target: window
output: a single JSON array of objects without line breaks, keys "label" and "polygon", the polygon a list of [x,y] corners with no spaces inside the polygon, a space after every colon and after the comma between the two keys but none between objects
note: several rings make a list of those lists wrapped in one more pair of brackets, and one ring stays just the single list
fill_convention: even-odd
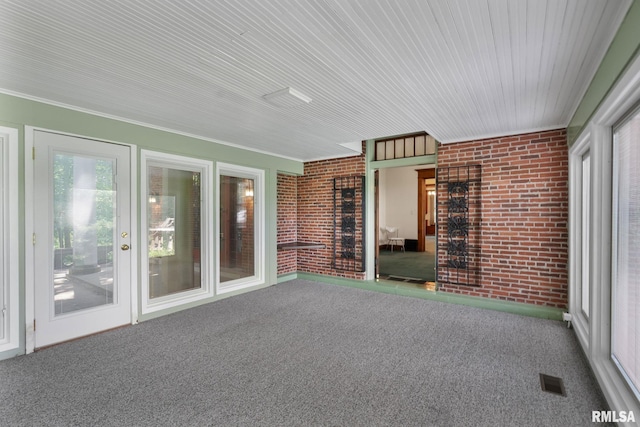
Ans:
[{"label": "window", "polygon": [[[592,202],[594,187],[591,182],[593,177],[593,165],[592,146],[594,139],[592,134],[588,133],[577,141],[571,148],[569,155],[570,192],[569,209],[571,213],[571,220],[569,226],[569,265],[570,269],[569,280],[569,312],[573,315],[572,324],[578,338],[585,348],[589,348],[591,339],[590,323],[591,287],[591,262],[593,239],[591,233],[593,209]],[[599,190],[598,182],[596,182],[595,190]]]},{"label": "window", "polygon": [[218,178],[219,192],[218,241],[219,267],[217,271],[218,279],[218,292],[222,293],[264,283],[264,172],[260,170],[225,164],[218,164]]},{"label": "window", "polygon": [[570,150],[570,198],[569,249],[570,273],[569,294],[573,328],[611,410],[640,412],[640,397],[638,391],[640,340],[638,293],[640,289],[639,227],[638,220],[640,206],[637,186],[640,170],[640,135],[638,128],[640,109],[635,107],[640,101],[640,57],[636,57],[612,88]]},{"label": "window", "polygon": [[[0,257],[1,261],[0,266],[0,343],[5,343],[8,336],[8,323],[5,319],[5,313],[7,309],[8,283],[5,273],[8,267],[5,262],[6,243],[0,246]],[[5,211],[10,205],[1,196],[0,201],[0,241],[7,242],[5,235],[7,229],[5,219],[6,216]],[[5,159],[6,155],[5,142],[1,139],[0,152],[0,164],[4,172],[6,165]],[[0,173],[0,194],[4,195],[8,193],[5,189],[5,185],[6,178],[3,173]]]},{"label": "window", "polygon": [[385,160],[389,160],[406,158],[429,155],[435,155],[437,143],[432,136],[423,132],[420,133],[385,139],[375,140],[375,153],[374,157],[376,161]]},{"label": "window", "polygon": [[142,228],[146,234],[147,247],[143,254],[144,263],[143,312],[149,312],[181,304],[213,295],[213,289],[208,273],[211,265],[210,236],[208,224],[212,223],[208,207],[209,184],[211,163],[195,159],[143,151],[142,160],[144,170],[142,187],[143,199]]},{"label": "window", "polygon": [[588,152],[582,156],[582,179],[581,183],[582,187],[581,220],[581,285],[580,296],[581,302],[580,304],[583,315],[588,319],[589,315],[590,288],[590,275],[589,271],[590,265],[590,199],[590,193],[591,189],[590,182],[591,173],[590,168],[590,153]]},{"label": "window", "polygon": [[640,140],[640,110],[636,109],[630,116],[614,129],[613,142],[612,234],[612,320],[611,349],[612,357],[638,398],[640,395],[640,222]]},{"label": "window", "polygon": [[18,306],[19,283],[18,274],[19,263],[17,253],[14,246],[18,243],[18,158],[17,154],[18,134],[16,129],[0,127],[0,279],[0,352],[17,349],[19,345]]}]

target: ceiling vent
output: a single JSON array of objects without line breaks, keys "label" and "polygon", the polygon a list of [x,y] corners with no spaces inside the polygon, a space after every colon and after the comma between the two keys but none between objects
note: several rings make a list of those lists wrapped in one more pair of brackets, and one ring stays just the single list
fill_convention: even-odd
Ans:
[{"label": "ceiling vent", "polygon": [[282,108],[290,108],[299,106],[304,105],[311,102],[311,98],[290,87],[288,87],[277,91],[263,96],[266,101],[275,106]]}]

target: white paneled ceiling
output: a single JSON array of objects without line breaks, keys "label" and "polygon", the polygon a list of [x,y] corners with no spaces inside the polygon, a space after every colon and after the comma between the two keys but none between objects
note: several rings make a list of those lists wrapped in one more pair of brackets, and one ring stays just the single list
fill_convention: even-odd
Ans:
[{"label": "white paneled ceiling", "polygon": [[[425,130],[443,143],[567,126],[632,1],[628,0],[284,0],[137,1],[125,0],[4,0],[0,2],[0,91],[14,94],[297,159],[306,160],[346,155],[351,152],[340,144]],[[287,95],[298,94],[311,102],[298,102],[290,97],[279,107],[263,97],[280,90]]]}]

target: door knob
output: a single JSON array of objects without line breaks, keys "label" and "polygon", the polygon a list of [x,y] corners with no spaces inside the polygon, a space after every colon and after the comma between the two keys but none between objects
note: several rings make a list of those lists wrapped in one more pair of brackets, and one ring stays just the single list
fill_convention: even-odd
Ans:
[{"label": "door knob", "polygon": [[124,243],[121,247],[122,250],[125,251],[130,249],[129,245],[125,244]]}]

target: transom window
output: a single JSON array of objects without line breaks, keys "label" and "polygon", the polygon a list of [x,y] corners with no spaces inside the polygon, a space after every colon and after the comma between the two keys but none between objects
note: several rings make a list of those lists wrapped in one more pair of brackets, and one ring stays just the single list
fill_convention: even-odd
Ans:
[{"label": "transom window", "polygon": [[406,158],[429,155],[434,155],[436,152],[436,142],[433,137],[423,132],[419,133],[384,139],[375,140],[375,161]]}]

